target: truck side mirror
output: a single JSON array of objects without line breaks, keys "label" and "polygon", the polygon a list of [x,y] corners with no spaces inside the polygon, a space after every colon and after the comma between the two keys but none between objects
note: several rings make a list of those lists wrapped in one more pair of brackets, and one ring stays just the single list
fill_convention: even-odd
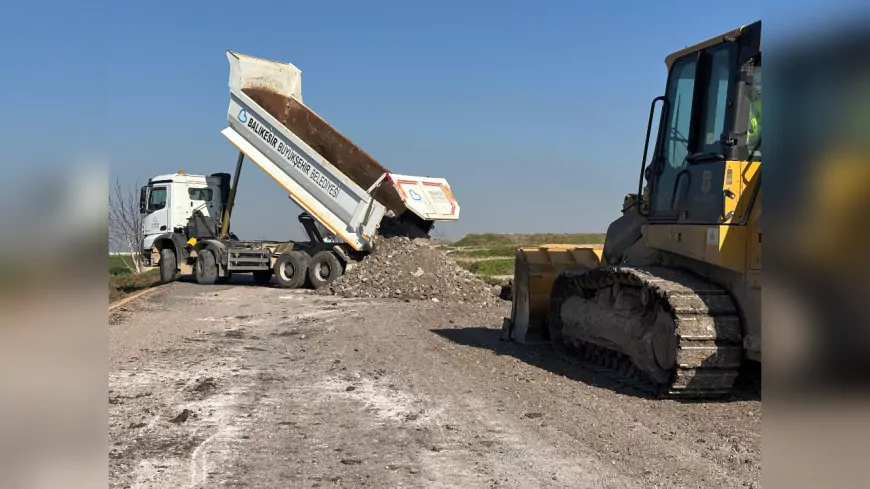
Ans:
[{"label": "truck side mirror", "polygon": [[147,207],[147,186],[140,187],[140,195],[139,208],[140,214],[146,213]]}]

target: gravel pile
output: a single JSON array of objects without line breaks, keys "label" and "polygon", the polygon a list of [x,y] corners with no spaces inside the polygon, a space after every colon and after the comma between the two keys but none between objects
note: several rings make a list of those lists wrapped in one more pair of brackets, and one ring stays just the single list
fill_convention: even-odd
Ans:
[{"label": "gravel pile", "polygon": [[472,273],[458,266],[442,252],[432,246],[428,240],[422,239],[412,240],[406,237],[377,237],[374,252],[333,282],[327,289],[330,293],[345,297],[370,298],[388,298],[472,303],[483,305],[491,305],[499,300],[500,287],[493,287],[480,280]]}]

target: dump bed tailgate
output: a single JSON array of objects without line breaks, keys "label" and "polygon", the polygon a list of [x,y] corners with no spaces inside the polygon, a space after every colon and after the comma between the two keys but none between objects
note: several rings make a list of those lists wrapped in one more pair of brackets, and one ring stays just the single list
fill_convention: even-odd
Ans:
[{"label": "dump bed tailgate", "polygon": [[459,206],[452,194],[448,182],[442,178],[421,177],[389,173],[386,178],[393,186],[408,209],[425,220],[457,220],[459,216]]}]

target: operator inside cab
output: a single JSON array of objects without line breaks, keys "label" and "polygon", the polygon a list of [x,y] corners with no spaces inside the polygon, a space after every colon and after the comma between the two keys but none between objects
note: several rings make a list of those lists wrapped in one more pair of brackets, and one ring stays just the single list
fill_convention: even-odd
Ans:
[{"label": "operator inside cab", "polygon": [[751,83],[748,87],[749,91],[748,96],[750,103],[749,109],[750,113],[750,124],[747,136],[747,146],[750,152],[754,152],[757,156],[761,138],[762,118],[762,78],[761,59],[759,55],[752,72]]}]

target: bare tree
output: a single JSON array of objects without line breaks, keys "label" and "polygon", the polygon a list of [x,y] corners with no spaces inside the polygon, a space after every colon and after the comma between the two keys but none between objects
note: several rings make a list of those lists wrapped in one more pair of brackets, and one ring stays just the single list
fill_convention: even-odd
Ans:
[{"label": "bare tree", "polygon": [[139,206],[138,183],[130,187],[124,187],[118,179],[109,197],[108,218],[108,228],[110,245],[117,249],[130,252],[130,256],[120,255],[121,259],[128,270],[135,274],[142,273],[143,269],[141,258],[142,253],[141,246],[143,235],[142,227],[143,221]]}]

